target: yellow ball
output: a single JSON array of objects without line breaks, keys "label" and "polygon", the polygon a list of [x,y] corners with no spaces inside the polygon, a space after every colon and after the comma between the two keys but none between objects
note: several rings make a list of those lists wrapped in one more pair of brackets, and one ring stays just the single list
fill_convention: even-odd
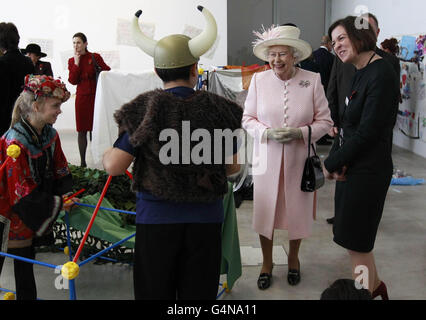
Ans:
[{"label": "yellow ball", "polygon": [[225,288],[225,292],[229,293],[230,292],[230,288],[229,290],[227,282],[224,282],[223,285],[224,290]]},{"label": "yellow ball", "polygon": [[71,280],[75,279],[78,276],[79,272],[79,265],[74,262],[70,261],[63,265],[61,271],[62,276],[66,279]]},{"label": "yellow ball", "polygon": [[16,300],[15,295],[15,294],[11,292],[7,292],[6,294],[5,292],[3,299],[6,300]]},{"label": "yellow ball", "polygon": [[64,254],[68,256],[69,254],[69,248],[67,245],[64,249]]},{"label": "yellow ball", "polygon": [[7,149],[7,155],[10,157],[15,159],[18,158],[21,152],[21,150],[19,146],[15,145],[10,145]]},{"label": "yellow ball", "polygon": [[201,75],[204,73],[204,69],[200,68],[198,70],[198,74]]}]

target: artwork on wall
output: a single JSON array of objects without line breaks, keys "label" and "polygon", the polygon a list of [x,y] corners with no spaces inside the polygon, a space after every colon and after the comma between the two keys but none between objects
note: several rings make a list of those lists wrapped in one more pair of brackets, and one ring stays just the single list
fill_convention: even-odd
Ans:
[{"label": "artwork on wall", "polygon": [[44,60],[48,59],[52,59],[53,55],[53,40],[49,39],[32,38],[28,38],[27,41],[28,45],[30,43],[34,43],[39,45],[41,48],[41,50],[42,52],[47,54],[47,56]]},{"label": "artwork on wall", "polygon": [[[199,35],[203,30],[193,26],[185,24],[184,29],[182,33],[183,34],[191,38],[191,39]],[[204,57],[211,59],[213,58],[216,50],[217,50],[218,44],[220,40],[220,36],[218,33],[216,40],[214,44],[203,56]]]},{"label": "artwork on wall", "polygon": [[[132,21],[125,19],[117,19],[117,26],[116,41],[117,45],[123,45],[136,47],[136,44],[133,39],[132,34],[131,27]],[[150,38],[154,38],[155,34],[155,24],[146,22],[139,22],[140,27],[143,33]]]},{"label": "artwork on wall", "polygon": [[118,51],[97,51],[102,57],[106,64],[112,69],[119,69],[120,67],[120,52]]},{"label": "artwork on wall", "polygon": [[426,90],[425,65],[422,63],[414,63],[401,61],[401,74],[400,78],[401,98],[397,119],[397,126],[404,135],[412,139],[419,139],[426,142]]}]

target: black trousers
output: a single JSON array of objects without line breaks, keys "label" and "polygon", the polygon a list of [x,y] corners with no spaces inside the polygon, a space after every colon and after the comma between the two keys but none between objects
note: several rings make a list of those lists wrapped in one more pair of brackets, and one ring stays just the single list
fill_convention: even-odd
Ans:
[{"label": "black trousers", "polygon": [[212,300],[216,299],[219,284],[221,257],[221,234],[222,224],[177,224],[149,225],[137,224],[135,244],[134,269],[134,291],[136,300]]},{"label": "black trousers", "polygon": [[[17,300],[37,300],[37,295],[36,286],[33,268],[33,264],[14,259],[14,273],[15,277],[16,297]],[[28,247],[12,249],[7,250],[9,254],[20,256],[31,259],[35,259],[35,251],[33,246]],[[0,256],[0,275],[1,273],[5,258]]]}]

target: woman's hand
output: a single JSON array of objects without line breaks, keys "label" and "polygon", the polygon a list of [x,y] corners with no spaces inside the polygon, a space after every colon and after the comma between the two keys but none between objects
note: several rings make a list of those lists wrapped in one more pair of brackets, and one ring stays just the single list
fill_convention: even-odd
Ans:
[{"label": "woman's hand", "polygon": [[332,137],[334,137],[338,135],[338,128],[336,127],[332,127],[329,132],[328,134]]},{"label": "woman's hand", "polygon": [[345,174],[347,170],[347,168],[345,165],[340,172],[336,172],[330,173],[323,165],[323,172],[326,179],[331,180],[342,181],[346,181],[346,177]]},{"label": "woman's hand", "polygon": [[335,172],[333,173],[334,177],[335,180],[338,181],[346,181],[346,176],[345,176],[347,169],[346,165],[345,167],[344,165],[342,169],[340,172]]},{"label": "woman's hand", "polygon": [[75,65],[79,66],[80,56],[80,54],[76,52],[74,52],[74,59]]},{"label": "woman's hand", "polygon": [[303,137],[302,132],[300,128],[296,128],[286,127],[284,128],[280,128],[274,129],[270,128],[266,130],[266,134],[268,139],[270,139],[274,140],[279,143],[287,143],[295,139],[300,139]]}]

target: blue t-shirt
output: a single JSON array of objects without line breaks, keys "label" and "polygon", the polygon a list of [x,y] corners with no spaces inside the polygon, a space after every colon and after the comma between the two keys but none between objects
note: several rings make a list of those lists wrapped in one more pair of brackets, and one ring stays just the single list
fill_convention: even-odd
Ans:
[{"label": "blue t-shirt", "polygon": [[[148,192],[137,192],[136,219],[136,224],[166,224],[189,223],[222,223],[224,219],[224,215],[223,200],[218,200],[208,203],[180,203],[164,200],[154,196]],[[128,133],[123,133],[114,144],[114,148],[118,148],[135,156],[135,152],[134,147],[130,144]],[[187,87],[177,87],[164,90],[182,98],[188,97],[196,92],[192,89]]]}]

